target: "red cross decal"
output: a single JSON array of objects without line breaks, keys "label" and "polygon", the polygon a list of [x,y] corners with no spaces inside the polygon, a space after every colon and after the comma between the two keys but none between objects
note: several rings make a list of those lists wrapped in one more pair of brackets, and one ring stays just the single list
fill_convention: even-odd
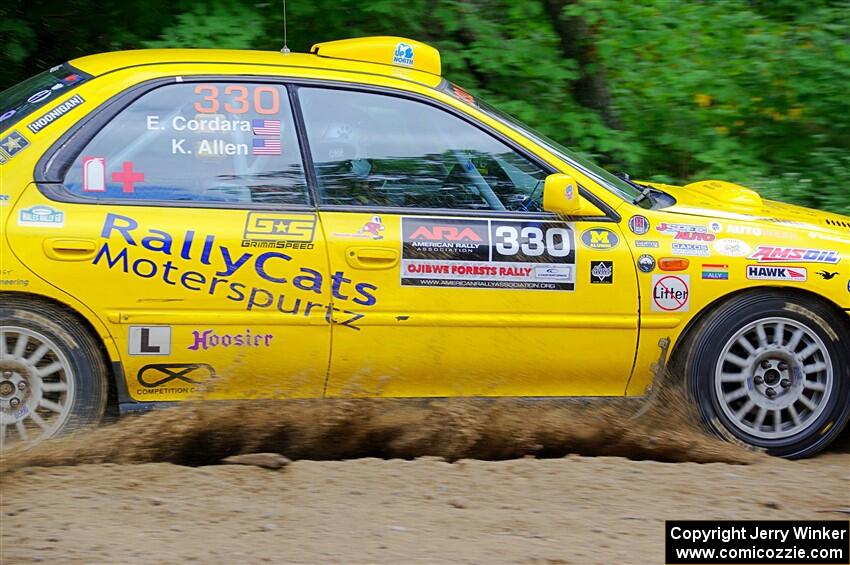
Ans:
[{"label": "red cross decal", "polygon": [[145,178],[144,173],[134,172],[133,169],[133,163],[124,161],[121,172],[112,172],[112,181],[121,183],[123,185],[122,192],[127,193],[134,193],[135,188],[134,184],[137,182],[144,182]]}]

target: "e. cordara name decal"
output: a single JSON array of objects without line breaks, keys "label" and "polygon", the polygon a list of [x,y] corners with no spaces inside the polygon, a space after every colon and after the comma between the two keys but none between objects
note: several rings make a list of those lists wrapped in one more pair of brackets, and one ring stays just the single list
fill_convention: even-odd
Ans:
[{"label": "e. cordara name decal", "polygon": [[840,259],[839,252],[834,250],[770,246],[760,245],[748,258],[762,262],[812,262],[833,264],[838,263]]},{"label": "e. cordara name decal", "polygon": [[[92,261],[93,266],[103,263],[110,269],[115,269],[144,279],[157,279],[166,284],[243,304],[247,311],[275,309],[283,314],[310,317],[314,312],[323,313],[326,321],[359,330],[354,323],[365,315],[333,306],[346,301],[365,307],[373,306],[377,301],[374,293],[379,287],[367,282],[354,282],[342,271],[335,271],[328,281],[320,271],[293,263],[292,256],[276,251],[267,251],[262,253],[244,252],[237,255],[224,245],[216,245],[216,235],[197,237],[195,230],[186,230],[179,238],[162,229],[142,229],[134,218],[113,213],[107,213],[100,236],[105,240]],[[326,294],[329,285],[334,303],[323,304],[300,296],[293,298],[289,292]],[[140,248],[161,254],[167,258],[159,263],[144,257],[133,257],[131,252]],[[263,280],[264,286],[255,286],[230,279],[240,276]],[[212,274],[200,271],[206,266],[216,270]],[[289,277],[293,270],[297,275]]]},{"label": "e. cordara name decal", "polygon": [[28,124],[28,129],[33,133],[37,133],[55,120],[64,115],[85,102],[85,101],[78,93],[40,117]]},{"label": "e. cordara name decal", "polygon": [[576,253],[574,231],[570,224],[521,220],[436,218],[404,217],[402,221],[402,261],[401,282],[402,286],[419,286],[556,290],[574,290]]}]

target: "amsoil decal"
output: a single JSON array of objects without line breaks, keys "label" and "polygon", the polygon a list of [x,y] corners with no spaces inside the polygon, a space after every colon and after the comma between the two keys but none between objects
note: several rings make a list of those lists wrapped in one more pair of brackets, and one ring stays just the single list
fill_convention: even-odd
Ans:
[{"label": "amsoil decal", "polygon": [[840,260],[839,252],[834,250],[829,250],[789,247],[767,246],[759,246],[748,258],[762,262],[811,262],[835,264]]},{"label": "amsoil decal", "polygon": [[78,93],[40,117],[28,124],[28,129],[33,133],[37,133],[52,122],[85,102],[84,100]]},{"label": "amsoil decal", "polygon": [[653,285],[652,294],[652,311],[661,312],[686,312],[689,310],[690,298],[690,279],[689,275],[653,275],[652,281]]},{"label": "amsoil decal", "polygon": [[754,280],[764,280],[783,281],[804,282],[807,280],[807,269],[802,267],[776,266],[748,265],[746,273],[747,279]]},{"label": "amsoil decal", "polygon": [[401,284],[405,286],[421,286],[556,290],[575,290],[575,237],[573,228],[567,223],[492,219],[488,220],[468,219],[403,217],[402,222],[402,261]]}]

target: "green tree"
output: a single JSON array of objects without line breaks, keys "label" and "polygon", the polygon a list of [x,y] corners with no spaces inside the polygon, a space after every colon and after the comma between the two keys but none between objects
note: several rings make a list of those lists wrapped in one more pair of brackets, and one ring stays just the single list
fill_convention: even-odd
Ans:
[{"label": "green tree", "polygon": [[[850,76],[850,0],[717,0],[713,2],[660,0],[629,3],[618,0],[418,0],[288,0],[289,46],[293,51],[306,51],[316,42],[368,35],[403,35],[431,43],[441,51],[445,76],[550,136],[616,170],[629,170],[633,177],[679,183],[710,177],[722,178],[756,188],[767,196],[850,214],[850,118],[846,91]],[[0,85],[8,86],[41,69],[89,53],[139,47],[196,47],[280,49],[283,43],[283,15],[280,3],[231,0],[30,0],[15,0],[0,7],[0,40],[6,56],[0,70]]]}]

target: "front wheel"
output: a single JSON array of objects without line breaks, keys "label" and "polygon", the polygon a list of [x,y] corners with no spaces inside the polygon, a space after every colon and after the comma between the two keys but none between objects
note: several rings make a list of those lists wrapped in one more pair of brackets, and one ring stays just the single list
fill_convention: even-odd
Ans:
[{"label": "front wheel", "polygon": [[107,399],[107,371],[97,343],[76,318],[56,306],[11,295],[1,295],[0,300],[0,451],[19,445],[36,443],[50,437],[98,422],[104,413]]},{"label": "front wheel", "polygon": [[840,434],[850,416],[850,333],[846,321],[828,306],[808,297],[787,296],[767,291],[736,296],[712,312],[696,327],[682,347],[686,382],[704,423],[715,433],[766,450],[769,454],[791,458],[807,457],[823,449]]}]

